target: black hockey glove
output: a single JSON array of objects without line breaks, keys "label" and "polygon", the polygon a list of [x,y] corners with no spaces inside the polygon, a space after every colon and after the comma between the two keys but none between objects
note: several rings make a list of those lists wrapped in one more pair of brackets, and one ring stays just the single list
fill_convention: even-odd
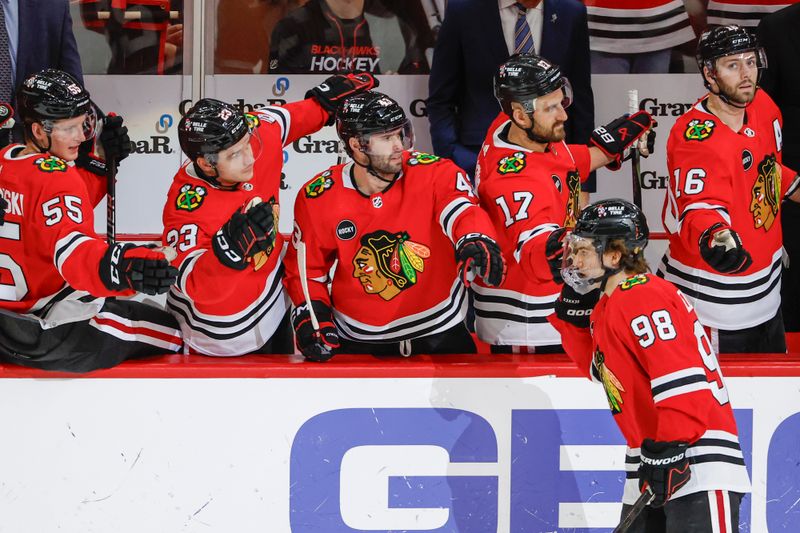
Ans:
[{"label": "black hockey glove", "polygon": [[730,227],[722,223],[716,223],[701,234],[699,245],[702,258],[713,268],[722,273],[739,273],[747,269],[752,263],[751,255],[744,248],[738,234]]},{"label": "black hockey glove", "polygon": [[564,283],[561,274],[561,270],[563,255],[563,241],[566,234],[566,228],[558,228],[549,234],[545,247],[545,252],[547,261],[554,281],[559,284]]},{"label": "black hockey glove", "polygon": [[468,273],[473,266],[486,284],[495,287],[501,285],[506,276],[507,266],[499,245],[491,238],[485,235],[477,233],[471,233],[461,237],[456,245],[456,257],[459,275],[466,286],[469,286]]},{"label": "black hockey glove", "polygon": [[326,125],[333,125],[336,113],[347,97],[367,91],[379,86],[379,81],[368,73],[361,73],[357,74],[351,73],[349,74],[339,74],[331,76],[321,84],[311,89],[305,94],[305,98],[315,98],[320,105],[331,115]]},{"label": "black hockey glove", "polygon": [[623,160],[627,158],[628,149],[655,124],[653,117],[647,111],[640,111],[632,115],[625,115],[616,119],[604,126],[597,127],[591,134],[590,144],[599,148],[604,154],[613,160],[605,166],[612,170],[618,170]]},{"label": "black hockey glove", "polygon": [[178,270],[171,266],[164,253],[149,247],[118,243],[109,247],[100,262],[99,273],[102,282],[109,290],[118,291],[132,290],[150,295],[164,294],[176,282],[178,275]]},{"label": "black hockey glove", "polygon": [[654,507],[661,507],[683,486],[688,482],[691,476],[689,460],[686,456],[687,444],[679,441],[662,442],[645,439],[641,446],[641,461],[639,469],[639,487],[642,492],[649,486],[655,496],[650,505]]},{"label": "black hockey glove", "polygon": [[585,294],[580,294],[567,284],[563,284],[561,293],[554,306],[555,313],[558,318],[579,328],[588,328],[590,325],[591,314],[601,295],[599,287]]},{"label": "black hockey glove", "polygon": [[222,264],[237,270],[244,270],[248,264],[247,260],[264,251],[268,256],[273,251],[276,235],[273,211],[273,201],[259,203],[245,212],[245,208],[239,208],[214,236],[212,240],[212,247],[215,254]]},{"label": "black hockey glove", "polygon": [[0,225],[1,227],[4,223],[4,219],[7,208],[8,210],[9,204],[4,198],[0,197]]},{"label": "black hockey glove", "polygon": [[292,322],[295,332],[296,341],[298,348],[307,359],[317,362],[323,362],[328,360],[334,355],[334,351],[340,347],[339,335],[332,319],[332,312],[329,306],[321,301],[312,301],[311,304],[319,324],[319,331],[314,330],[308,304],[304,304],[294,309],[292,313]]},{"label": "black hockey glove", "polygon": [[[123,117],[111,114],[104,119],[101,133],[97,139],[93,138],[81,143],[75,165],[100,176],[107,176],[108,170],[107,160],[113,158],[117,169],[120,161],[126,158],[132,152],[132,143],[129,136],[127,127],[123,125]],[[96,142],[102,146],[105,159],[101,159],[96,151]]]}]

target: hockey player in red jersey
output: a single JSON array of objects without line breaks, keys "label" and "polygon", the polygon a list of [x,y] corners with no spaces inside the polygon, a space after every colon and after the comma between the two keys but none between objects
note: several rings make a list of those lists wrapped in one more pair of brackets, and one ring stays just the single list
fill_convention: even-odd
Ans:
[{"label": "hockey player in red jersey", "polygon": [[640,138],[646,144],[644,134],[653,124],[652,116],[642,111],[630,117],[621,117],[592,133],[592,146],[565,144],[564,122],[568,119],[566,109],[571,101],[570,85],[557,66],[533,54],[514,55],[502,65],[495,77],[495,92],[503,111],[490,127],[479,155],[476,176],[477,189],[481,205],[490,215],[509,266],[507,279],[502,287],[489,287],[479,281],[473,285],[477,335],[491,346],[494,353],[529,352],[544,353],[561,352],[559,335],[547,321],[559,292],[559,274],[562,227],[571,228],[578,214],[581,183],[592,171],[604,165],[617,168],[629,147]]},{"label": "hockey player in red jersey", "polygon": [[766,56],[753,35],[739,26],[723,26],[704,33],[698,44],[698,61],[708,93],[674,124],[667,145],[669,184],[663,212],[664,226],[669,235],[669,247],[657,273],[677,286],[692,302],[703,326],[710,327],[712,342],[722,352],[786,352],[780,304],[782,241],[780,206],[784,198],[800,201],[799,182],[796,172],[781,164],[781,115],[771,98],[757,87],[760,73],[766,66]]},{"label": "hockey player in red jersey", "polygon": [[138,302],[108,299],[103,297],[133,295],[135,291],[155,295],[166,292],[177,276],[162,251],[130,244],[108,245],[95,234],[93,210],[105,189],[105,181],[96,174],[75,166],[81,145],[93,137],[95,124],[89,93],[71,76],[59,70],[45,70],[26,78],[18,93],[19,115],[24,124],[26,145],[12,144],[0,151],[0,194],[8,205],[0,231],[0,358],[5,361],[42,369],[81,372],[112,366],[126,359],[178,350],[182,344],[177,324],[167,312]]},{"label": "hockey player in red jersey", "polygon": [[549,320],[560,331],[565,350],[589,378],[602,384],[613,416],[628,444],[625,463],[627,473],[623,498],[623,517],[645,487],[652,491],[654,499],[627,532],[701,533],[738,532],[738,510],[742,495],[751,489],[727,391],[713,348],[689,301],[670,283],[650,273],[643,252],[648,240],[648,227],[640,209],[625,200],[603,200],[585,208],[565,242],[562,293]]},{"label": "hockey player in red jersey", "polygon": [[178,282],[168,295],[167,306],[180,322],[187,350],[193,353],[222,356],[244,355],[251,352],[272,353],[293,353],[292,331],[288,315],[289,303],[282,286],[284,239],[278,231],[278,200],[283,160],[283,147],[332,123],[335,112],[345,97],[371,88],[375,82],[370,74],[333,76],[308,92],[307,99],[280,107],[267,107],[245,115],[230,104],[212,99],[201,99],[189,110],[179,125],[179,143],[189,159],[175,175],[163,213],[164,241],[177,249],[178,255],[173,264],[181,269]]},{"label": "hockey player in red jersey", "polygon": [[[501,284],[506,268],[486,213],[480,209],[466,174],[449,160],[411,150],[414,132],[402,108],[393,99],[375,91],[349,98],[337,117],[337,131],[352,161],[329,168],[309,181],[296,199],[294,245],[288,251],[286,284],[294,307],[293,319],[298,347],[306,357],[315,360],[328,360],[337,348],[343,353],[369,353],[380,355],[427,353],[470,353],[476,348],[465,326],[466,290],[464,281],[473,268],[490,287]],[[332,281],[328,273],[338,260]],[[304,293],[303,282],[308,283],[308,298]]]}]

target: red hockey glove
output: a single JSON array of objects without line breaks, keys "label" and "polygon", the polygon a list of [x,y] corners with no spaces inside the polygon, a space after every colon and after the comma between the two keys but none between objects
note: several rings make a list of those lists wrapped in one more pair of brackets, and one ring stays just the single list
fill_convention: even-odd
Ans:
[{"label": "red hockey glove", "polygon": [[239,208],[214,236],[212,240],[212,248],[215,254],[222,264],[237,270],[243,270],[248,266],[247,259],[253,257],[262,252],[270,255],[274,247],[276,236],[273,209],[274,199],[267,202],[261,202],[245,212],[245,207]]},{"label": "red hockey glove", "polygon": [[716,223],[702,233],[699,242],[700,252],[703,259],[713,268],[722,273],[730,273],[734,274],[742,272],[748,268],[752,263],[751,255],[744,248],[740,237],[733,229],[722,223]]},{"label": "red hockey glove", "polygon": [[178,270],[171,266],[164,253],[149,247],[118,243],[109,247],[100,262],[99,273],[102,282],[109,290],[118,291],[132,290],[150,295],[164,294],[176,282],[178,275]]},{"label": "red hockey glove", "polygon": [[0,197],[0,225],[1,227],[4,223],[4,219],[6,211],[9,207],[8,203],[4,198]]},{"label": "red hockey glove", "polygon": [[661,507],[682,487],[688,482],[691,476],[689,460],[686,456],[687,444],[679,441],[662,442],[645,439],[641,446],[641,463],[639,469],[639,487],[642,492],[649,486],[655,496],[650,505],[654,507]]},{"label": "red hockey glove", "polygon": [[312,301],[311,303],[320,327],[319,331],[315,331],[312,324],[310,312],[308,308],[308,303],[294,309],[292,313],[292,322],[295,332],[296,341],[298,348],[307,359],[317,362],[323,362],[328,360],[334,355],[334,351],[340,347],[338,332],[332,320],[332,312],[329,306],[320,301]]},{"label": "red hockey glove", "polygon": [[589,328],[590,322],[591,314],[600,297],[601,293],[599,288],[593,290],[584,295],[580,294],[567,284],[563,284],[561,293],[554,306],[555,313],[558,318],[579,328]]},{"label": "red hockey glove", "polygon": [[331,76],[321,84],[311,89],[305,94],[305,98],[315,98],[320,105],[331,115],[326,125],[333,125],[336,113],[347,97],[367,91],[379,86],[379,81],[369,73],[361,73],[357,74],[351,73],[349,74],[339,74]]},{"label": "red hockey glove", "polygon": [[477,233],[470,233],[460,238],[456,246],[456,255],[459,275],[466,286],[469,286],[468,273],[473,266],[486,284],[494,287],[500,285],[505,278],[507,269],[506,263],[499,246],[493,239],[485,235]]},{"label": "red hockey glove", "polygon": [[545,252],[547,261],[554,281],[559,284],[564,283],[561,274],[561,269],[563,257],[563,241],[566,234],[566,228],[558,228],[549,234],[545,247]]},{"label": "red hockey glove", "polygon": [[640,111],[632,115],[626,115],[618,118],[604,126],[597,127],[591,135],[590,143],[600,149],[604,154],[613,160],[605,166],[612,170],[618,170],[626,157],[626,153],[631,146],[655,124],[653,117],[647,111]]}]

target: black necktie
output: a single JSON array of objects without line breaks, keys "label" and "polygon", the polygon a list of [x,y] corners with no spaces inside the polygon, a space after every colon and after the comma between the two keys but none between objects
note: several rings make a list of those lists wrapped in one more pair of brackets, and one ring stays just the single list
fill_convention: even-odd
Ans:
[{"label": "black necktie", "polygon": [[10,103],[12,98],[13,90],[13,77],[12,68],[9,45],[9,38],[6,26],[3,3],[0,1],[0,102],[5,103]]}]

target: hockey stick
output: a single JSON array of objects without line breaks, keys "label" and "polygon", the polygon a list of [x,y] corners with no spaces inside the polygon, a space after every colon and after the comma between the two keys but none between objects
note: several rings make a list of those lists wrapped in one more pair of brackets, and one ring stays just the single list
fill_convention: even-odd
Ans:
[{"label": "hockey stick", "polygon": [[[642,208],[641,172],[640,163],[640,155],[638,150],[634,145],[631,149],[631,157],[633,202],[637,207]],[[638,112],[638,89],[633,89],[628,91],[628,102],[629,112],[631,115]]]},{"label": "hockey stick", "polygon": [[641,494],[633,505],[629,512],[616,528],[613,531],[613,533],[626,533],[641,513],[654,498],[655,496],[650,487],[648,486],[642,494]]},{"label": "hockey stick", "polygon": [[[117,169],[117,163],[115,157],[106,158],[107,184],[106,198],[107,204],[107,241],[109,245],[114,246],[116,239],[116,228],[115,189]],[[110,117],[115,116],[115,113],[110,113],[106,116]]]},{"label": "hockey stick", "polygon": [[297,240],[295,243],[297,254],[298,267],[300,278],[301,287],[307,307],[309,311],[311,323],[316,335],[320,338],[320,328],[319,323],[313,308],[308,285],[306,259],[306,244],[301,240]]}]

